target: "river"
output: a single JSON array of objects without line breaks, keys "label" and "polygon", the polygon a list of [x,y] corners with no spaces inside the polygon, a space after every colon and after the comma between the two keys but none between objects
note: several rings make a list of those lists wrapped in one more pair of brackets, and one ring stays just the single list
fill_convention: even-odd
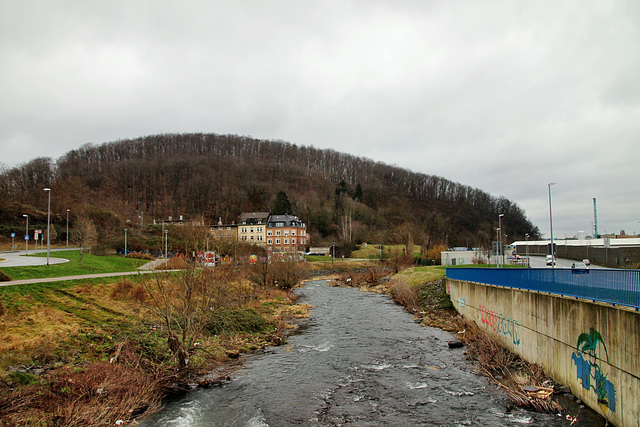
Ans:
[{"label": "river", "polygon": [[523,425],[565,426],[570,424],[558,414],[541,414],[517,408],[508,411],[509,400],[464,360],[463,349],[449,349],[447,343],[454,338],[451,334],[436,328],[422,327],[414,322],[410,315],[384,295],[347,288],[331,288],[322,280],[310,282],[296,291],[300,301],[312,304],[311,318],[303,322],[300,332],[288,337],[286,344],[247,357],[245,366],[233,374],[232,380],[222,386],[196,390],[168,404],[144,424],[150,426],[284,426],[299,425],[322,426],[375,426],[382,425],[405,426],[421,425],[438,426],[490,426]]}]

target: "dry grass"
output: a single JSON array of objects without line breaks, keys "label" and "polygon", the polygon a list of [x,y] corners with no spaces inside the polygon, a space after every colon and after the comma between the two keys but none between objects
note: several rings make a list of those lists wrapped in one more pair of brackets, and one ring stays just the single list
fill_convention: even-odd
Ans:
[{"label": "dry grass", "polygon": [[12,390],[0,397],[0,413],[2,417],[1,425],[18,426],[30,421],[31,425],[81,426],[115,425],[118,420],[128,421],[145,416],[159,409],[162,392],[162,382],[150,376],[139,368],[105,362],[92,363],[81,370],[68,368],[57,372],[48,378],[48,387],[34,385],[16,390]]},{"label": "dry grass", "polygon": [[390,294],[395,302],[405,307],[406,310],[414,314],[420,310],[420,300],[415,287],[410,286],[403,282],[397,281],[392,281],[392,283],[389,287]]}]

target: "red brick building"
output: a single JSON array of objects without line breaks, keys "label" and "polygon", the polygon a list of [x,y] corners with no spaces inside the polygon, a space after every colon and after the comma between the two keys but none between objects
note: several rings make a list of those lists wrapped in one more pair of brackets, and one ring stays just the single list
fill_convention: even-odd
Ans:
[{"label": "red brick building", "polygon": [[303,252],[310,244],[309,235],[308,237],[306,224],[300,220],[295,216],[286,214],[284,215],[271,215],[268,220],[266,230],[266,247],[269,252]]}]

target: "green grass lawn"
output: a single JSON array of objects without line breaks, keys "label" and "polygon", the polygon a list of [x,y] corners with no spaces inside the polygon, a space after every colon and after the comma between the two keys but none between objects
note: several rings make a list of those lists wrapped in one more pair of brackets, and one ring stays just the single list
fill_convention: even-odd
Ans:
[{"label": "green grass lawn", "polygon": [[395,277],[399,278],[409,285],[414,286],[444,278],[446,274],[446,270],[445,266],[425,266],[421,267],[415,267],[404,270],[398,273]]},{"label": "green grass lawn", "polygon": [[[67,263],[36,266],[10,267],[0,268],[3,272],[14,280],[69,276],[88,274],[118,272],[134,271],[140,266],[149,261],[129,258],[116,255],[100,256],[90,254],[86,252],[82,254],[82,263],[79,262],[80,254],[78,250],[52,252],[49,257],[69,259]],[[46,257],[46,253],[41,253],[31,256]]]},{"label": "green grass lawn", "polygon": [[310,262],[324,262],[331,261],[332,257],[331,256],[323,255],[307,255],[309,256],[305,256],[305,259]]}]

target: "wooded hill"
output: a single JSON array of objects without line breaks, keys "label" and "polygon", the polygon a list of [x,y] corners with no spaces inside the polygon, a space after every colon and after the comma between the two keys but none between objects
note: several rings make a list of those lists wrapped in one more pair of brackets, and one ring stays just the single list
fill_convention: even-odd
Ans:
[{"label": "wooded hill", "polygon": [[38,158],[17,167],[0,170],[0,218],[3,237],[10,230],[24,231],[24,212],[33,216],[33,221],[41,221],[44,212],[46,225],[47,195],[42,188],[52,188],[51,210],[59,237],[66,226],[66,213],[69,208],[73,215],[83,212],[92,217],[103,236],[113,234],[111,228],[117,228],[119,234],[126,221],[133,223],[179,218],[203,220],[205,224],[232,223],[242,211],[271,211],[277,194],[284,192],[291,205],[291,213],[308,223],[313,246],[328,242],[414,243],[428,247],[438,244],[488,247],[495,238],[498,215],[503,212],[503,231],[512,239],[524,238],[526,232],[534,240],[540,233],[516,204],[503,197],[495,197],[481,190],[453,182],[441,177],[413,172],[367,159],[330,150],[301,146],[281,141],[260,140],[243,136],[207,134],[164,134],[93,145],[87,144],[56,159]]}]

